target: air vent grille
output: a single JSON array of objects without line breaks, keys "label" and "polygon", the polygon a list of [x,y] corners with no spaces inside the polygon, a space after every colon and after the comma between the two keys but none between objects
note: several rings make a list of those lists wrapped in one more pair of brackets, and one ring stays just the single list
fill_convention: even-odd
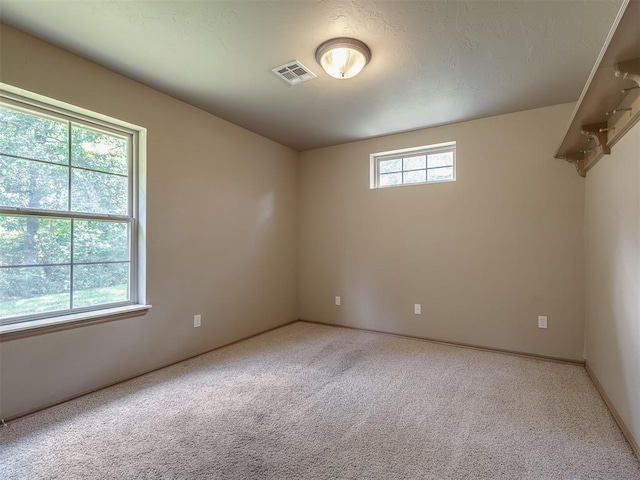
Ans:
[{"label": "air vent grille", "polygon": [[291,85],[297,85],[303,82],[316,78],[316,75],[298,61],[294,60],[271,70],[275,74]]}]

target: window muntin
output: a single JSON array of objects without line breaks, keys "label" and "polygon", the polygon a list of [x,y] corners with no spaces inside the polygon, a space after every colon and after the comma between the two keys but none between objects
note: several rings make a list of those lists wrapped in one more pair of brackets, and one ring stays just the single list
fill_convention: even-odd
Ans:
[{"label": "window muntin", "polygon": [[371,155],[371,188],[381,188],[395,186],[455,181],[455,161],[456,145],[454,141],[447,143],[396,151],[379,153]]},{"label": "window muntin", "polygon": [[0,325],[66,314],[133,304],[137,301],[137,231],[135,179],[137,132],[107,123],[102,118],[94,123],[89,119],[25,104],[15,100],[0,100]]}]

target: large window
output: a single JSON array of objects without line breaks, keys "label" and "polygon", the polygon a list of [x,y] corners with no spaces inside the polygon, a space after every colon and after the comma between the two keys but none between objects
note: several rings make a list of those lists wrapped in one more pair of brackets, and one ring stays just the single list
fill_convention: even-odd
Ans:
[{"label": "large window", "polygon": [[450,142],[408,149],[378,153],[371,155],[371,188],[377,188],[407,185],[455,181],[455,164],[456,142]]},{"label": "large window", "polygon": [[93,118],[33,103],[24,103],[14,98],[0,97],[0,325],[105,308],[131,305],[138,302],[137,267],[137,241],[138,235],[136,166],[138,141],[137,132],[98,118]]}]

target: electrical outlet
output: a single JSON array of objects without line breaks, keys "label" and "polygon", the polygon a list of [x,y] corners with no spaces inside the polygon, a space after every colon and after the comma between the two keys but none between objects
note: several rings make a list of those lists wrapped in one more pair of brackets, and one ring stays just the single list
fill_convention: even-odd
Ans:
[{"label": "electrical outlet", "polygon": [[545,329],[547,329],[547,316],[538,316],[538,328]]},{"label": "electrical outlet", "polygon": [[339,296],[335,296],[335,304],[336,306],[340,306],[341,304],[341,297]]},{"label": "electrical outlet", "polygon": [[419,315],[421,315],[421,304],[415,304],[414,307],[414,314]]},{"label": "electrical outlet", "polygon": [[194,328],[200,327],[201,325],[201,315],[199,314],[195,315],[194,316],[194,320],[193,324]]}]

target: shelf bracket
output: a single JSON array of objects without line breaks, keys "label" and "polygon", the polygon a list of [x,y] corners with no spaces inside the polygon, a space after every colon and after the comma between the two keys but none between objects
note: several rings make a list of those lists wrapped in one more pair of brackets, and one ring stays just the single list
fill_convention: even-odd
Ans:
[{"label": "shelf bracket", "polygon": [[619,63],[616,66],[615,76],[619,78],[633,80],[640,88],[640,58]]},{"label": "shelf bracket", "polygon": [[570,163],[574,164],[575,167],[578,173],[581,177],[586,177],[587,156],[585,152],[581,151],[579,152],[569,153],[564,156],[564,160]]},{"label": "shelf bracket", "polygon": [[604,154],[610,154],[611,150],[607,143],[608,138],[607,136],[608,126],[607,122],[602,122],[593,124],[585,125],[581,127],[581,133],[591,139],[595,142],[597,148],[601,148]]}]

